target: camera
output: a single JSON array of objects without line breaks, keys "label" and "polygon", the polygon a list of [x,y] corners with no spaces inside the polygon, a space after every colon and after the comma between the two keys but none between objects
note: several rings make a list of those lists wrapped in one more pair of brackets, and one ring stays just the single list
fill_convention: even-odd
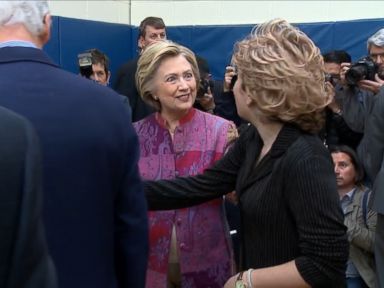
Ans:
[{"label": "camera", "polygon": [[197,98],[201,98],[202,97],[207,93],[208,93],[208,89],[209,87],[211,91],[211,93],[214,87],[214,81],[210,79],[209,80],[205,79],[200,79],[199,88],[197,94]]},{"label": "camera", "polygon": [[378,65],[369,57],[364,57],[352,65],[345,75],[345,79],[348,85],[354,86],[357,85],[359,81],[364,80],[370,80],[374,81],[375,79],[375,75],[378,71]]},{"label": "camera", "polygon": [[325,73],[325,82],[328,82],[334,87],[338,84],[340,80],[340,76],[339,74],[335,74]]},{"label": "camera", "polygon": [[80,73],[83,76],[89,79],[91,76],[93,72],[92,67],[92,53],[90,52],[84,52],[86,53],[82,53],[78,54],[78,62]]}]

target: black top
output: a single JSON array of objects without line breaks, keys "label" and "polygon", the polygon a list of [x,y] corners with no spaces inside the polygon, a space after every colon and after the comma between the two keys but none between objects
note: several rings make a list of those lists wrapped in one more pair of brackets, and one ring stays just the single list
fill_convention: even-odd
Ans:
[{"label": "black top", "polygon": [[229,152],[210,169],[195,177],[179,178],[169,181],[147,182],[145,189],[150,209],[175,209],[200,203],[236,190],[238,194],[243,226],[242,253],[242,269],[268,267],[295,260],[298,271],[307,283],[314,287],[344,287],[345,267],[348,256],[348,245],[345,228],[343,224],[343,215],[340,207],[332,161],[330,155],[317,136],[306,134],[293,126],[287,125],[282,129],[268,154],[255,166],[257,160],[262,148],[262,141],[255,127],[249,125]]}]

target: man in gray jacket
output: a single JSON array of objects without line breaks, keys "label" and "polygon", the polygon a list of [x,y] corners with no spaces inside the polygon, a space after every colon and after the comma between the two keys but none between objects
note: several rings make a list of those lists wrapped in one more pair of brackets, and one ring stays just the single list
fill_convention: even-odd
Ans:
[{"label": "man in gray jacket", "polygon": [[378,31],[367,40],[367,48],[369,57],[372,59],[376,66],[377,72],[372,80],[368,80],[366,79],[358,81],[355,85],[347,85],[348,75],[348,71],[351,67],[351,63],[341,63],[341,81],[343,85],[336,87],[336,100],[341,103],[341,108],[343,117],[350,128],[356,132],[364,133],[367,125],[368,117],[371,114],[376,97],[375,96],[379,91],[382,85],[382,80],[384,73],[384,28]]}]

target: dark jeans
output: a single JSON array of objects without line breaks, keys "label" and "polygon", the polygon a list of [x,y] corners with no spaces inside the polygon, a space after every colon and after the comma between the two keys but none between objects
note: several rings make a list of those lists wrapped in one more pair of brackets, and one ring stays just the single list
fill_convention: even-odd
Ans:
[{"label": "dark jeans", "polygon": [[347,278],[347,288],[368,288],[364,281],[361,277],[355,277],[351,278]]}]

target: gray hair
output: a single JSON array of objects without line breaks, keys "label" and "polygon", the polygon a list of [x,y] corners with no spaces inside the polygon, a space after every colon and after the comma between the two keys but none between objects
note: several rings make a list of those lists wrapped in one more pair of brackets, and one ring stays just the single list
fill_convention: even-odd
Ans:
[{"label": "gray hair", "polygon": [[367,47],[368,51],[369,51],[372,45],[378,46],[379,47],[383,47],[384,49],[384,28],[383,28],[379,30],[374,34],[367,40]]},{"label": "gray hair", "polygon": [[39,36],[42,32],[44,27],[44,23],[43,21],[44,17],[49,11],[48,3],[44,0],[40,1],[34,1],[29,0],[25,1],[0,1],[0,26],[8,26],[16,24],[22,24],[26,27],[29,32],[35,36]]}]

